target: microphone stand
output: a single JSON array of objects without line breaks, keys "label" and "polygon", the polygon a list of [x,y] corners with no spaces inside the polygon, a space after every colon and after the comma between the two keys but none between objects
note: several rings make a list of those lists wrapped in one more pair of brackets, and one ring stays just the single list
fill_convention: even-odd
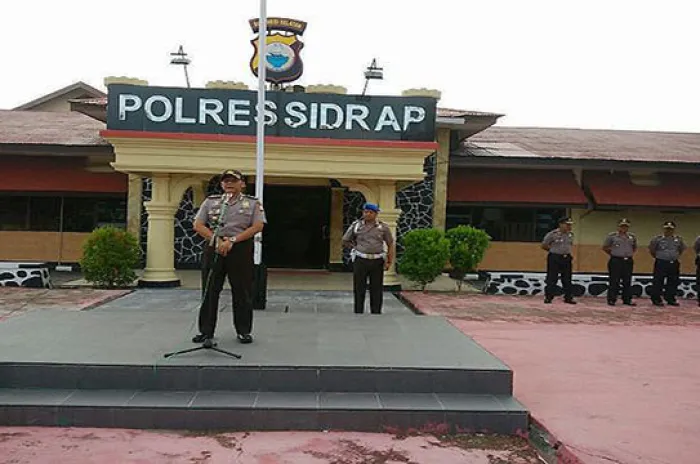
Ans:
[{"label": "microphone stand", "polygon": [[[202,345],[197,347],[164,354],[164,358],[168,358],[172,356],[203,350],[212,350],[241,360],[241,355],[218,348],[216,343],[210,338],[204,340]],[[231,194],[224,194],[222,197],[222,205],[216,227],[209,242],[209,247],[214,247],[216,242],[219,230],[223,224],[223,220],[228,204],[231,198]],[[213,260],[208,272],[201,304],[203,304],[208,293],[212,274],[218,260],[219,254],[214,250]],[[208,303],[211,304],[211,299]]]}]

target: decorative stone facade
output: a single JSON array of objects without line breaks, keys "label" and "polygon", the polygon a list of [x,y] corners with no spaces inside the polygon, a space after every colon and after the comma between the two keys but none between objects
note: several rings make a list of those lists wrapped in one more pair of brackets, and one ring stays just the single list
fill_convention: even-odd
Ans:
[{"label": "decorative stone facade", "polygon": [[[544,294],[545,282],[545,273],[490,272],[484,289],[486,293],[497,295],[533,295]],[[587,296],[606,297],[608,288],[608,275],[579,275],[575,274],[572,279],[574,296]],[[632,291],[634,297],[649,296],[652,280],[651,276],[633,276]],[[697,298],[697,288],[694,277],[682,277],[677,296],[684,298]],[[557,295],[561,295],[562,290],[559,285],[556,291]]]}]

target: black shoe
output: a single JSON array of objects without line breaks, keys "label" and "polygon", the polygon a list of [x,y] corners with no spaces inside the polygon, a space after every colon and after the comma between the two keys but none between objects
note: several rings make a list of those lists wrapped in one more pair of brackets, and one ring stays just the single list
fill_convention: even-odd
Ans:
[{"label": "black shoe", "polygon": [[629,301],[622,303],[625,305],[634,307],[638,305],[637,304],[633,302]]},{"label": "black shoe", "polygon": [[204,334],[199,334],[192,338],[192,342],[195,343],[202,343],[209,339],[209,340],[213,338],[212,336],[208,336]]},{"label": "black shoe", "polygon": [[237,337],[240,343],[245,344],[249,344],[253,342],[253,337],[249,334],[238,334]]},{"label": "black shoe", "polygon": [[676,301],[670,301],[666,303],[669,305],[672,306],[680,306],[680,304]]},{"label": "black shoe", "polygon": [[609,300],[608,299],[607,304],[611,306],[615,306],[616,304],[616,302],[614,301]]},{"label": "black shoe", "polygon": [[652,301],[652,304],[655,306],[663,307],[664,306],[663,302],[659,301]]},{"label": "black shoe", "polygon": [[547,297],[544,299],[544,303],[546,304],[550,304],[552,303],[552,299],[551,297]]},{"label": "black shoe", "polygon": [[574,305],[578,303],[572,299],[566,299],[563,301],[567,304],[569,304]]}]

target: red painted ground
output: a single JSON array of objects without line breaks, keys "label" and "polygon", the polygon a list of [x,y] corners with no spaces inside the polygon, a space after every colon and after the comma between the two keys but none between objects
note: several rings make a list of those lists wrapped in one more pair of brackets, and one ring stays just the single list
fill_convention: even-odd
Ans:
[{"label": "red painted ground", "polygon": [[510,451],[504,451],[502,446],[487,445],[491,450],[467,449],[429,437],[412,437],[399,439],[386,434],[285,432],[281,433],[246,433],[207,435],[171,432],[165,433],[129,430],[34,428],[0,428],[0,464],[36,464],[59,463],[84,464],[150,464],[154,463],[223,464],[394,464],[402,463],[424,464],[534,464],[538,462],[521,439],[508,440]]},{"label": "red painted ground", "polygon": [[405,295],[426,314],[447,314],[455,325],[509,365],[515,371],[515,394],[545,426],[585,463],[598,464],[624,463],[677,464],[692,464],[700,462],[700,443],[696,436],[700,429],[700,312],[695,301],[681,301],[681,308],[655,308],[645,299],[635,308],[606,306],[604,299],[579,299],[580,305],[570,306],[557,301],[552,305],[543,305],[541,298],[474,295],[463,296],[410,293]]},{"label": "red painted ground", "polygon": [[12,287],[0,287],[0,322],[8,318],[27,311],[49,309],[72,310],[85,310],[127,294],[131,290],[104,290],[88,288],[78,289],[43,289]]}]

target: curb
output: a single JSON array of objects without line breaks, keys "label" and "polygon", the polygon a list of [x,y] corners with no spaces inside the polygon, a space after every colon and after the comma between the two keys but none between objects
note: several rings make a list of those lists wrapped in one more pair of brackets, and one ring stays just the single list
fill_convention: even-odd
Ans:
[{"label": "curb", "polygon": [[578,457],[541,422],[530,415],[530,425],[529,429],[528,440],[547,464],[586,464]]},{"label": "curb", "polygon": [[135,291],[132,289],[128,290],[117,290],[124,293],[109,295],[104,298],[94,301],[94,300],[90,303],[85,306],[80,308],[80,311],[85,311],[93,309],[99,306],[128,295]]},{"label": "curb", "polygon": [[420,310],[416,305],[403,295],[404,291],[400,291],[396,292],[393,292],[394,296],[403,304],[415,314],[418,315],[425,315],[425,313]]}]

